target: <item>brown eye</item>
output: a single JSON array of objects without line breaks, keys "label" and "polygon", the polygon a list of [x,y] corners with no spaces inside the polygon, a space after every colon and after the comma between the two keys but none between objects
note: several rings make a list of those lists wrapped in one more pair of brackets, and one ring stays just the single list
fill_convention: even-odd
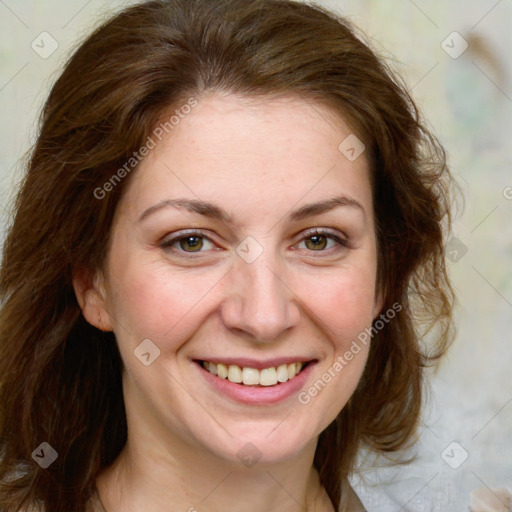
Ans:
[{"label": "brown eye", "polygon": [[187,252],[195,252],[200,251],[203,246],[203,238],[199,236],[189,236],[180,239],[179,242],[180,248]]},{"label": "brown eye", "polygon": [[315,250],[324,250],[327,245],[327,237],[324,235],[314,235],[305,239],[305,243],[308,249]]},{"label": "brown eye", "polygon": [[307,251],[311,252],[326,253],[330,253],[334,250],[342,250],[350,247],[349,241],[332,232],[315,228],[305,233],[299,245],[304,244]]},{"label": "brown eye", "polygon": [[165,240],[160,244],[163,249],[171,252],[176,255],[180,255],[198,253],[198,255],[203,253],[210,249],[214,249],[215,245],[209,238],[201,232],[190,232],[186,233],[182,233]]}]

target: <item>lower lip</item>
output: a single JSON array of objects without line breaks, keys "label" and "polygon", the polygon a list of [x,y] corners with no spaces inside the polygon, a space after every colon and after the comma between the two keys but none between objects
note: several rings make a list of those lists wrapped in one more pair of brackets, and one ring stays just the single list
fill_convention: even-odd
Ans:
[{"label": "lower lip", "polygon": [[268,405],[279,403],[296,394],[300,391],[316,363],[312,361],[297,375],[284,383],[279,383],[273,386],[264,387],[262,386],[250,386],[241,384],[233,383],[227,379],[222,379],[212,374],[196,362],[193,362],[207,382],[213,386],[216,391],[240,403],[251,405],[257,405],[261,404]]}]

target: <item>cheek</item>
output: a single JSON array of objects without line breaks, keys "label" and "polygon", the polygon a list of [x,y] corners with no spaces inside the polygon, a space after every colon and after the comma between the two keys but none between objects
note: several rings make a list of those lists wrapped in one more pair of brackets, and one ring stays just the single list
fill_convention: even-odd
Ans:
[{"label": "cheek", "polygon": [[322,328],[328,346],[326,359],[319,368],[312,383],[299,394],[299,403],[306,405],[310,404],[320,411],[327,424],[335,418],[344,407],[355,390],[363,372],[367,360],[371,339],[368,334],[372,324],[374,308],[374,274],[369,270],[366,274],[346,272],[322,281],[324,286],[309,297],[309,303]]},{"label": "cheek", "polygon": [[303,282],[303,286],[307,286],[302,295],[307,298],[306,302],[324,328],[325,333],[336,345],[336,349],[343,350],[362,331],[372,324],[375,302],[374,290],[375,286],[375,275],[371,268],[367,268],[366,271],[357,270],[341,272],[332,275]]},{"label": "cheek", "polygon": [[185,271],[170,274],[168,268],[161,264],[150,263],[133,265],[127,262],[122,271],[112,276],[112,313],[120,326],[119,333],[123,336],[127,334],[135,341],[149,338],[163,349],[174,339],[178,345],[192,330],[195,316],[201,311],[201,303],[205,304],[207,297],[215,288],[220,276],[210,270],[193,276]]}]

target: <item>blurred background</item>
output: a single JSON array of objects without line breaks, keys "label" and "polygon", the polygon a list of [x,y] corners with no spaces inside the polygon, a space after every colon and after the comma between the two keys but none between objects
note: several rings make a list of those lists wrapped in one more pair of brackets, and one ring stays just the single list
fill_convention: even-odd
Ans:
[{"label": "blurred background", "polygon": [[[370,512],[429,511],[468,511],[470,492],[477,487],[512,490],[512,272],[512,0],[384,0],[324,0],[317,3],[344,15],[364,31],[374,49],[404,77],[415,99],[448,152],[450,166],[463,191],[466,203],[454,221],[454,235],[448,243],[449,268],[458,297],[456,341],[437,373],[431,376],[431,390],[416,449],[417,460],[405,466],[385,467],[372,461],[364,461],[360,477],[354,477],[355,488]],[[0,0],[0,244],[3,240],[14,192],[24,172],[21,160],[35,140],[38,114],[43,102],[71,50],[90,32],[91,28],[123,6],[133,3],[114,0]]]}]

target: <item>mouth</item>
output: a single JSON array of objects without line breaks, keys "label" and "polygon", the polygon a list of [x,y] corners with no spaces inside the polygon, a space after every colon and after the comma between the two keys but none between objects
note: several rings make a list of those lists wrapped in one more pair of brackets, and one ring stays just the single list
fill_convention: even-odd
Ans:
[{"label": "mouth", "polygon": [[199,377],[213,393],[209,399],[216,400],[220,397],[225,397],[239,404],[254,406],[270,406],[283,403],[292,400],[307,383],[318,361],[317,359],[308,360],[297,357],[293,358],[281,358],[264,361],[242,358],[217,360],[212,356],[212,360],[194,359],[192,361],[198,372]]},{"label": "mouth", "polygon": [[260,368],[259,369],[252,366],[245,366],[211,361],[199,360],[194,361],[211,374],[219,379],[225,380],[235,384],[251,387],[270,387],[279,386],[293,380],[304,371],[311,364],[316,360],[306,361],[298,361]]}]

